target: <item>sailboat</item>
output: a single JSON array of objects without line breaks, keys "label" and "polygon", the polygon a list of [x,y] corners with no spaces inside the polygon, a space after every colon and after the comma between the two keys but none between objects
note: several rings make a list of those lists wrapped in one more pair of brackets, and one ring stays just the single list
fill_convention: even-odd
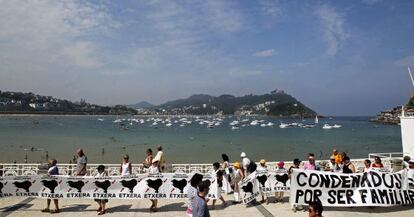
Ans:
[{"label": "sailboat", "polygon": [[316,114],[314,123],[317,124],[319,123],[318,116]]}]

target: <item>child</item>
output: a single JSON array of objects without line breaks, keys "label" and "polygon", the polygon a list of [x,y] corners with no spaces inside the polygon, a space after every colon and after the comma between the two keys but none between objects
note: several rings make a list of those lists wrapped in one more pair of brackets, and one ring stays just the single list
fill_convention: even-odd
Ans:
[{"label": "child", "polygon": [[[106,212],[105,206],[108,201],[108,199],[96,199],[94,200],[98,203],[99,207],[97,211],[99,212],[98,215],[104,215]],[[104,165],[100,165],[97,167],[98,173],[95,177],[104,177],[108,176],[106,170],[105,172],[105,167]]]}]

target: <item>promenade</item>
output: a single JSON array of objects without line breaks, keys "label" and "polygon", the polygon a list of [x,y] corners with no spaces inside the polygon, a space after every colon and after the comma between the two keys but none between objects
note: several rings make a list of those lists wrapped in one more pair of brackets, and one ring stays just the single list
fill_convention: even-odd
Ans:
[{"label": "promenade", "polygon": [[[9,217],[44,216],[75,216],[79,217],[84,216],[96,216],[97,205],[93,200],[87,199],[63,199],[59,201],[62,213],[56,214],[41,213],[40,210],[45,208],[46,200],[38,198],[31,198],[11,197],[13,198],[0,199],[0,217],[11,216]],[[158,212],[150,212],[148,208],[150,205],[150,200],[110,200],[107,206],[107,213],[103,216],[149,216],[153,217],[176,216],[185,216],[185,200],[159,200],[160,207]],[[236,217],[244,217],[261,216],[269,217],[276,216],[281,217],[293,216],[291,217],[307,216],[307,212],[301,211],[293,212],[290,208],[288,201],[288,193],[285,194],[285,204],[278,203],[262,204],[250,207],[247,207],[243,204],[232,205],[232,195],[223,195],[228,205],[222,208],[220,201],[217,201],[216,210],[210,210],[211,216]],[[370,216],[393,217],[400,217],[414,216],[414,206],[394,206],[392,207],[381,207],[369,208],[365,207],[343,208],[334,208],[326,207],[323,216],[327,217],[331,216],[338,217],[357,217]],[[54,208],[52,201],[51,208]],[[211,201],[208,206],[211,208]]]}]

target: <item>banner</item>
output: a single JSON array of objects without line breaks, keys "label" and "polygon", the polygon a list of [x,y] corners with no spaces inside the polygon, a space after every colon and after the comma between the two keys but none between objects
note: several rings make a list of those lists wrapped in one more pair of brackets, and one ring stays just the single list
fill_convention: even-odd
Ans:
[{"label": "banner", "polygon": [[240,191],[241,199],[244,204],[247,204],[254,200],[259,194],[259,190],[256,179],[256,172],[254,172],[247,176],[246,178],[239,182],[239,187]]},{"label": "banner", "polygon": [[[405,205],[414,204],[414,184],[413,179],[408,178],[402,179],[404,173],[384,173],[379,171],[371,170],[365,173],[342,174],[338,173],[303,170],[293,170],[291,183],[290,200],[290,204],[298,204],[305,205],[312,201],[320,200],[324,206],[348,207],[365,206],[382,206]],[[410,182],[404,186],[410,186],[406,188],[402,185],[406,182]]]},{"label": "banner", "polygon": [[[125,199],[178,199],[187,198],[187,189],[190,184],[190,180],[193,174],[180,174],[162,173],[164,174],[150,175],[102,177],[101,178],[93,177],[80,177],[58,176],[28,176],[0,177],[0,198],[19,196],[24,197],[37,197],[54,199],[65,198]],[[202,179],[207,180],[211,183],[210,188],[209,198],[213,199],[217,199],[217,184],[216,177],[212,174],[205,174]]]},{"label": "banner", "polygon": [[259,188],[260,193],[266,193],[281,192],[290,191],[290,184],[289,177],[287,173],[281,173],[262,171],[256,171],[256,177],[257,183],[256,183]]}]

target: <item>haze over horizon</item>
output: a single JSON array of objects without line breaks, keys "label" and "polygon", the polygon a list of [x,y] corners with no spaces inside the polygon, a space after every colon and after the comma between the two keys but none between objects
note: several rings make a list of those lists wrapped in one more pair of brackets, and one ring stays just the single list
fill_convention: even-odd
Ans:
[{"label": "haze over horizon", "polygon": [[158,104],[180,98],[186,98],[194,94],[209,94],[214,96],[229,94],[237,96],[268,93],[276,88],[283,90],[319,113],[325,115],[374,115],[382,110],[389,109],[407,102],[413,89],[406,68],[414,65],[414,12],[414,1],[361,0],[357,1],[284,1],[269,0],[249,1],[127,1],[120,3],[116,1],[77,1],[61,0],[27,1],[0,0],[0,90],[29,92],[77,101],[84,97],[88,102],[104,105],[132,104],[142,101]]}]

